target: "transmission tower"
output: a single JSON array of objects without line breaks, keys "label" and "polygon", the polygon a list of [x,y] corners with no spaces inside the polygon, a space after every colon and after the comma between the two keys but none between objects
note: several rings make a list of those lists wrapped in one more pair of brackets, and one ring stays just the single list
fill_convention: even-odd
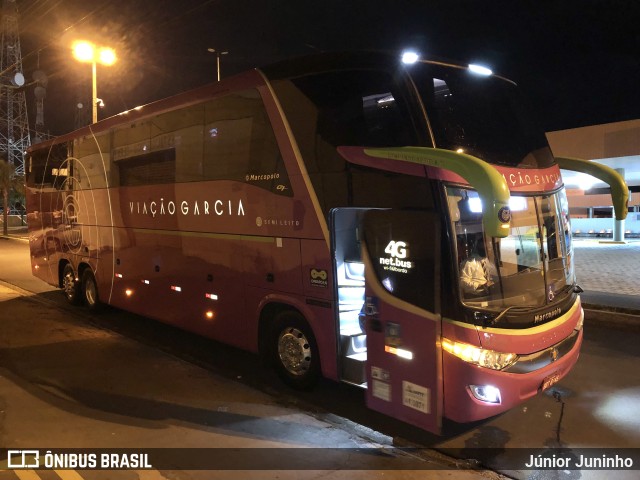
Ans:
[{"label": "transmission tower", "polygon": [[25,91],[21,89],[25,82],[22,67],[22,61],[18,22],[19,15],[15,0],[3,0],[0,61],[0,156],[5,156],[9,163],[15,165],[17,175],[24,175],[24,154],[30,143]]},{"label": "transmission tower", "polygon": [[45,130],[44,119],[44,100],[46,96],[46,89],[48,82],[48,78],[44,71],[40,70],[40,52],[38,52],[37,70],[33,74],[33,78],[36,85],[34,89],[34,93],[36,100],[36,107],[35,126],[33,140],[33,144],[39,143],[51,137]]}]

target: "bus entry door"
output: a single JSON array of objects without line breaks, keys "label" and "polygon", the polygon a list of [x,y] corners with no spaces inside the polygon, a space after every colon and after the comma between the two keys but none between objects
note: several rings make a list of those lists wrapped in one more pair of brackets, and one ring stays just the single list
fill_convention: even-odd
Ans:
[{"label": "bus entry door", "polygon": [[365,268],[365,330],[367,337],[367,404],[369,408],[438,434],[441,428],[442,394],[441,356],[439,342],[441,331],[439,300],[440,219],[433,211],[371,210],[365,213],[362,223],[362,251]]}]

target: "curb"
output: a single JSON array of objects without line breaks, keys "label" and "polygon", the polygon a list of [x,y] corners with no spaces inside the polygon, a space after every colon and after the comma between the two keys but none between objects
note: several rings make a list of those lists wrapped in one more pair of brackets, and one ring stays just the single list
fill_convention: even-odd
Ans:
[{"label": "curb", "polygon": [[38,295],[37,293],[30,291],[24,289],[14,284],[1,279],[0,280],[0,287],[3,287],[12,290],[22,296],[27,297]]},{"label": "curb", "polygon": [[583,304],[583,308],[585,313],[585,322],[620,329],[627,330],[640,331],[640,311],[630,309],[588,304]]},{"label": "curb", "polygon": [[629,315],[634,316],[640,316],[640,309],[628,307],[618,306],[596,303],[584,302],[583,300],[582,305],[585,310],[590,310],[604,312],[612,313]]},{"label": "curb", "polygon": [[29,238],[28,235],[24,234],[15,234],[10,232],[7,236],[0,234],[0,240],[17,240],[25,242],[29,242]]}]

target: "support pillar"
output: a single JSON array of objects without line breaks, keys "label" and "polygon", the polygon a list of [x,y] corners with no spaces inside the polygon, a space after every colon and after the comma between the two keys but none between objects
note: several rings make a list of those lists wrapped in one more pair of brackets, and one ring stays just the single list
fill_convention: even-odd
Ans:
[{"label": "support pillar", "polygon": [[[618,242],[624,242],[625,220],[618,220],[614,218],[613,233],[613,241]],[[625,173],[623,168],[617,168],[615,169],[624,179]]]}]

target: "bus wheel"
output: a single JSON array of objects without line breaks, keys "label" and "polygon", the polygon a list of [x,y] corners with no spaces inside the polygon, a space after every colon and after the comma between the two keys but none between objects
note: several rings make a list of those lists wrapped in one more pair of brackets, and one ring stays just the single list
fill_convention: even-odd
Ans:
[{"label": "bus wheel", "polygon": [[84,294],[84,301],[87,307],[91,310],[95,311],[99,310],[102,304],[99,299],[97,284],[95,278],[95,277],[90,268],[86,268],[82,275],[82,290]]},{"label": "bus wheel", "polygon": [[286,384],[296,389],[305,390],[312,388],[318,380],[320,372],[320,362],[318,349],[313,333],[302,316],[296,312],[290,311],[285,311],[276,315],[273,332],[273,341],[272,358],[277,373]]},{"label": "bus wheel", "polygon": [[73,305],[79,305],[81,301],[80,287],[80,283],[76,280],[76,276],[73,268],[70,264],[66,264],[63,271],[62,280],[62,289],[65,296],[68,302]]}]

